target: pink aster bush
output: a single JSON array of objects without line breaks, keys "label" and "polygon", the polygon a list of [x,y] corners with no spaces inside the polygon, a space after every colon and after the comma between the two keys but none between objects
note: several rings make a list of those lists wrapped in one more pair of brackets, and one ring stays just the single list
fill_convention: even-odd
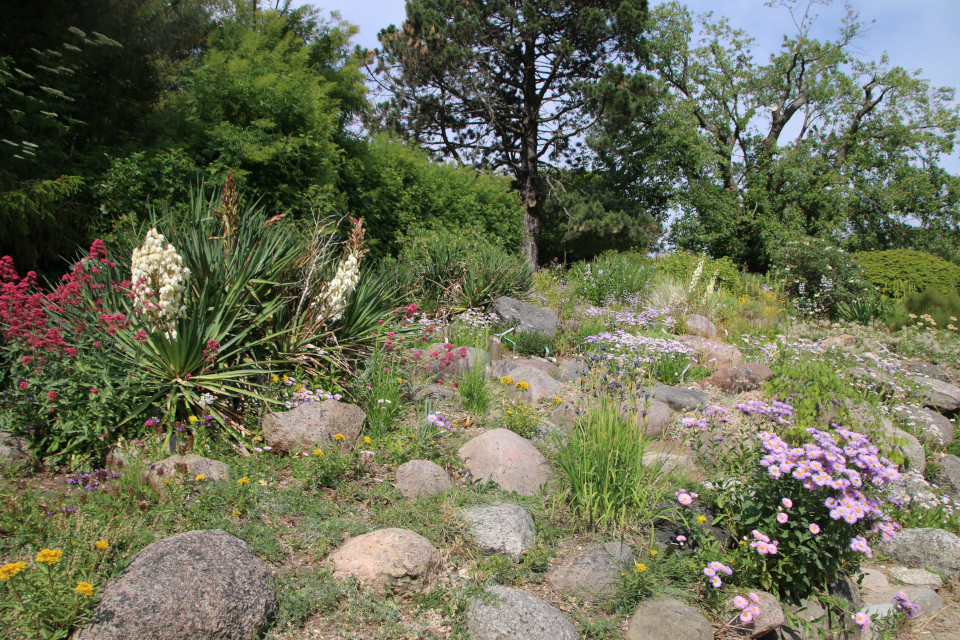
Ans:
[{"label": "pink aster bush", "polygon": [[735,499],[723,503],[736,532],[743,540],[740,547],[742,562],[735,565],[742,573],[742,584],[757,585],[795,602],[832,582],[839,574],[856,572],[863,557],[872,557],[870,538],[892,539],[899,528],[884,512],[882,489],[899,477],[896,465],[883,457],[867,437],[837,426],[832,433],[812,428],[805,429],[811,441],[799,446],[790,446],[776,433],[769,431],[758,434],[760,447],[755,448],[751,475],[739,474],[744,487]]}]

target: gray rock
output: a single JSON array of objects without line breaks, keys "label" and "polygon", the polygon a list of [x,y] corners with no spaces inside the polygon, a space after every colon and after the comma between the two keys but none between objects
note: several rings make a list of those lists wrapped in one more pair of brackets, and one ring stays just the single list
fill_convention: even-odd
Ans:
[{"label": "gray rock", "polygon": [[[877,616],[876,620],[881,620],[895,614],[896,610],[895,606],[889,602],[871,604],[859,610],[870,617]],[[870,626],[867,630],[858,640],[880,640],[881,635],[878,635],[874,626]]]},{"label": "gray rock", "polygon": [[642,400],[625,401],[619,406],[622,416],[633,415],[642,434],[648,438],[656,438],[662,435],[669,427],[673,413],[670,406],[658,400],[650,399],[649,402]]},{"label": "gray rock", "polygon": [[670,599],[643,602],[639,605],[629,620],[626,636],[626,640],[713,640],[714,634],[709,621],[696,609],[678,601]]},{"label": "gray rock", "polygon": [[919,385],[918,395],[928,407],[941,411],[953,412],[960,409],[960,389],[954,385],[935,378],[927,378],[916,376],[912,380]]},{"label": "gray rock", "polygon": [[491,377],[498,379],[508,375],[515,378],[511,372],[519,368],[530,368],[539,370],[551,377],[556,377],[559,371],[558,366],[545,359],[536,357],[518,358],[509,357],[494,363],[491,369]]},{"label": "gray rock", "polygon": [[204,475],[202,483],[223,481],[229,479],[230,469],[228,465],[220,461],[210,459],[193,454],[189,454],[185,456],[175,455],[149,465],[143,470],[149,485],[157,494],[164,494],[165,479],[180,484],[184,482],[196,482],[197,476]]},{"label": "gray rock", "polygon": [[920,442],[911,434],[898,428],[892,426],[889,420],[884,419],[881,425],[885,436],[891,441],[895,440],[898,441],[897,447],[903,454],[906,459],[906,469],[912,471],[922,474],[926,467],[926,454],[924,449]]},{"label": "gray rock", "polygon": [[424,537],[412,531],[396,528],[387,528],[352,538],[329,555],[329,560],[334,569],[333,574],[336,579],[355,575],[365,587],[379,593],[407,593],[425,590],[435,581],[442,565],[442,559],[436,548]]},{"label": "gray rock", "polygon": [[702,379],[697,383],[703,388],[714,387],[726,393],[736,394],[759,389],[762,383],[772,378],[773,374],[772,370],[765,365],[757,363],[748,363],[723,367],[707,377]]},{"label": "gray rock", "polygon": [[[827,629],[839,627],[850,631],[836,633],[833,637],[837,640],[852,640],[861,638],[860,628],[855,625],[853,614],[849,613],[844,614],[841,619],[833,619],[828,622],[824,617],[826,611],[819,601],[813,598],[801,600],[800,606],[790,606],[789,609],[800,618],[816,627],[822,633],[809,634],[802,628],[793,628],[786,624],[771,635],[764,636],[764,640],[775,638],[795,640],[819,640]],[[844,610],[849,611],[856,611],[862,608],[864,604],[857,585],[851,577],[847,576],[843,579],[835,582],[830,586],[829,595],[844,602]]]},{"label": "gray rock", "polygon": [[497,553],[517,559],[534,544],[535,530],[533,518],[527,510],[513,503],[499,502],[488,506],[472,508],[465,512],[465,518],[468,523],[470,535],[481,550],[486,553]]},{"label": "gray rock", "polygon": [[103,589],[102,597],[89,622],[76,633],[75,640],[127,640],[133,638],[149,638],[155,640],[248,640],[263,631],[277,606],[269,569],[256,558],[246,543],[220,530],[202,530],[183,533],[150,544],[132,557],[129,564],[120,576],[109,581]]},{"label": "gray rock", "polygon": [[420,497],[425,497],[444,492],[450,489],[452,485],[449,475],[444,469],[432,461],[422,460],[411,460],[399,466],[396,472],[396,482],[395,486],[406,499],[413,499]]},{"label": "gray rock", "polygon": [[583,367],[581,363],[575,360],[568,360],[559,365],[559,370],[556,377],[561,382],[571,382],[578,379],[583,372]]},{"label": "gray rock", "polygon": [[918,587],[907,591],[907,595],[910,602],[920,606],[920,612],[913,619],[919,619],[928,617],[937,613],[944,607],[944,600],[937,592],[927,587]]},{"label": "gray rock", "polygon": [[[760,600],[757,605],[760,609],[760,613],[755,615],[749,624],[738,620],[736,624],[740,627],[749,631],[749,638],[759,638],[783,626],[786,621],[785,612],[777,598],[773,595],[764,591],[754,591]],[[733,598],[727,601],[728,608],[736,609]]]},{"label": "gray rock", "polygon": [[710,339],[718,338],[718,331],[716,325],[706,317],[696,314],[691,314],[686,319],[685,326],[687,331],[691,334]]},{"label": "gray rock", "polygon": [[31,457],[31,452],[28,441],[23,438],[6,431],[0,431],[0,464],[17,464],[27,462]]},{"label": "gray rock", "polygon": [[330,399],[319,402],[310,402],[302,404],[289,411],[281,412],[271,412],[264,418],[262,426],[265,442],[277,452],[294,454],[304,451],[308,451],[318,446],[329,446],[336,434],[343,434],[345,438],[340,445],[343,451],[350,451],[358,440],[366,415],[358,406]]},{"label": "gray rock", "polygon": [[943,586],[942,578],[938,575],[929,571],[922,569],[913,569],[900,566],[893,566],[888,569],[890,576],[901,583],[911,586],[921,586],[937,590]]},{"label": "gray rock", "polygon": [[491,586],[484,589],[484,597],[477,597],[472,600],[466,611],[466,619],[470,640],[579,640],[579,635],[573,626],[558,609],[526,592],[502,586]]},{"label": "gray rock", "polygon": [[571,401],[563,401],[555,408],[551,414],[551,418],[554,423],[563,430],[567,430],[573,427],[576,423],[580,416],[577,408]]},{"label": "gray rock", "polygon": [[612,541],[602,545],[592,545],[582,552],[562,560],[548,571],[545,577],[552,587],[559,592],[587,598],[598,598],[609,597],[615,592],[620,580],[620,576],[625,566],[631,562],[633,552],[630,546],[618,541]]},{"label": "gray rock", "polygon": [[445,400],[450,400],[456,397],[458,393],[450,387],[437,384],[428,384],[418,389],[415,394],[416,400],[427,400],[434,402]]},{"label": "gray rock", "polygon": [[720,367],[740,364],[744,361],[742,354],[737,347],[717,340],[712,340],[696,336],[684,335],[675,338],[692,350],[692,356],[701,366]]},{"label": "gray rock", "polygon": [[947,454],[938,459],[939,470],[934,479],[940,488],[956,499],[960,499],[960,458],[951,454]]},{"label": "gray rock", "polygon": [[891,415],[902,426],[908,427],[910,432],[914,433],[921,441],[931,440],[936,443],[945,445],[955,441],[955,429],[953,424],[948,418],[937,412],[924,407],[902,407],[895,410]]},{"label": "gray rock", "polygon": [[701,391],[677,387],[659,386],[645,389],[654,399],[664,403],[672,409],[676,411],[690,411],[709,403],[709,395]]},{"label": "gray rock", "polygon": [[458,454],[475,482],[484,482],[491,480],[506,491],[513,491],[523,495],[535,495],[554,475],[547,461],[531,442],[510,430],[501,428],[488,431],[470,440],[459,449]]},{"label": "gray rock", "polygon": [[946,373],[937,367],[927,364],[918,364],[909,368],[921,376],[937,379],[944,382],[951,383],[953,382]]},{"label": "gray rock", "polygon": [[516,299],[504,296],[496,299],[491,308],[492,313],[496,314],[505,323],[512,324],[518,327],[517,331],[530,331],[551,337],[555,337],[559,320],[558,316],[552,311],[534,306]]},{"label": "gray rock", "polygon": [[654,452],[648,452],[643,454],[641,462],[644,466],[661,465],[660,474],[667,474],[675,470],[681,471],[687,474],[691,474],[695,472],[696,468],[692,460],[689,456]]},{"label": "gray rock", "polygon": [[[508,376],[513,379],[513,383],[509,385],[511,392],[520,399],[527,403],[535,405],[552,399],[560,395],[561,389],[559,382],[538,368],[524,366],[513,369]],[[516,386],[522,382],[528,385],[528,389]]]},{"label": "gray rock", "polygon": [[899,531],[894,540],[879,542],[879,550],[888,555],[901,564],[937,571],[949,577],[960,576],[960,538],[944,530],[932,528],[912,528]]}]

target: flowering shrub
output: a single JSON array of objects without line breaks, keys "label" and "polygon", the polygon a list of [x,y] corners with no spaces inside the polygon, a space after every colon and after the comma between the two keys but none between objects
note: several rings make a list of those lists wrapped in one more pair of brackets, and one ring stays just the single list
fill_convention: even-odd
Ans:
[{"label": "flowering shrub", "polygon": [[570,278],[574,283],[580,296],[599,306],[609,303],[624,303],[632,300],[637,301],[637,294],[641,297],[647,292],[650,282],[655,272],[653,265],[631,259],[625,254],[613,252],[598,256],[593,262],[578,262],[572,266]]},{"label": "flowering shrub", "polygon": [[873,557],[867,538],[873,534],[891,540],[899,528],[883,511],[880,490],[900,476],[894,464],[881,456],[865,436],[837,426],[833,434],[811,428],[805,431],[813,441],[798,447],[791,447],[772,431],[759,434],[760,447],[756,448],[754,474],[744,479],[744,489],[727,514],[742,542],[740,567],[746,584],[757,584],[792,601],[799,601],[844,573],[855,574],[862,556]]},{"label": "flowering shrub", "polygon": [[8,368],[2,376],[4,391],[0,398],[0,419],[9,428],[25,436],[41,456],[55,455],[53,462],[75,454],[86,455],[104,451],[123,432],[126,437],[138,437],[140,429],[129,424],[119,430],[117,426],[130,408],[139,405],[147,395],[139,384],[145,372],[124,362],[116,344],[116,337],[126,334],[134,335],[127,313],[131,282],[121,279],[102,242],[96,240],[85,257],[76,263],[51,292],[45,294],[37,290],[36,276],[32,271],[20,279],[9,256],[0,259],[0,351]]}]

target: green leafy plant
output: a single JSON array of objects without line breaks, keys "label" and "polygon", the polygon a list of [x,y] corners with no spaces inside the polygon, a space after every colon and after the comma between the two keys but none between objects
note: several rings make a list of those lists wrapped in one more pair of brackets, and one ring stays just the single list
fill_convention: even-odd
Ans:
[{"label": "green leafy plant", "polygon": [[892,249],[881,251],[865,251],[854,254],[854,258],[862,266],[866,276],[882,294],[893,297],[900,297],[911,292],[920,292],[929,287],[933,287],[946,292],[955,291],[960,284],[960,266],[926,252],[906,249]]},{"label": "green leafy plant", "polygon": [[573,265],[569,277],[578,294],[598,306],[610,303],[636,302],[644,297],[655,272],[653,265],[645,261],[639,261],[624,254],[612,252],[600,256],[589,262],[578,262]]},{"label": "green leafy plant", "polygon": [[[530,439],[537,435],[541,425],[541,421],[532,405],[519,401],[502,401],[500,409],[500,423],[502,427],[510,430],[525,438]],[[526,383],[518,382],[510,382],[509,385],[520,385]]]},{"label": "green leafy plant", "polygon": [[492,404],[492,392],[487,383],[487,359],[478,347],[473,365],[466,371],[461,374],[461,378],[458,384],[458,389],[464,409],[469,413],[478,417],[484,417]]}]

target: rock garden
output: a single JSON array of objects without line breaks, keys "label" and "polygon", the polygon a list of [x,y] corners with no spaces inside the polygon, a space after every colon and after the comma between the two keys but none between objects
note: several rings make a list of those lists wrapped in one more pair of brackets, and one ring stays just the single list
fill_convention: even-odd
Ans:
[{"label": "rock garden", "polygon": [[[530,271],[521,259],[488,251],[484,263],[467,242],[430,249],[407,262],[363,266],[363,224],[355,220],[344,243],[287,243],[276,228],[249,214],[235,235],[212,215],[152,229],[124,264],[100,242],[55,287],[44,289],[4,257],[0,301],[5,391],[0,406],[0,624],[7,638],[143,639],[458,638],[473,640],[959,638],[957,580],[960,575],[960,461],[953,422],[960,406],[960,340],[950,306],[918,309],[917,296],[885,297],[871,312],[831,287],[799,288],[789,269],[766,276],[740,274],[730,263],[690,254],[612,254],[570,267]],[[793,263],[813,269],[853,258],[816,256],[799,249]]]}]

